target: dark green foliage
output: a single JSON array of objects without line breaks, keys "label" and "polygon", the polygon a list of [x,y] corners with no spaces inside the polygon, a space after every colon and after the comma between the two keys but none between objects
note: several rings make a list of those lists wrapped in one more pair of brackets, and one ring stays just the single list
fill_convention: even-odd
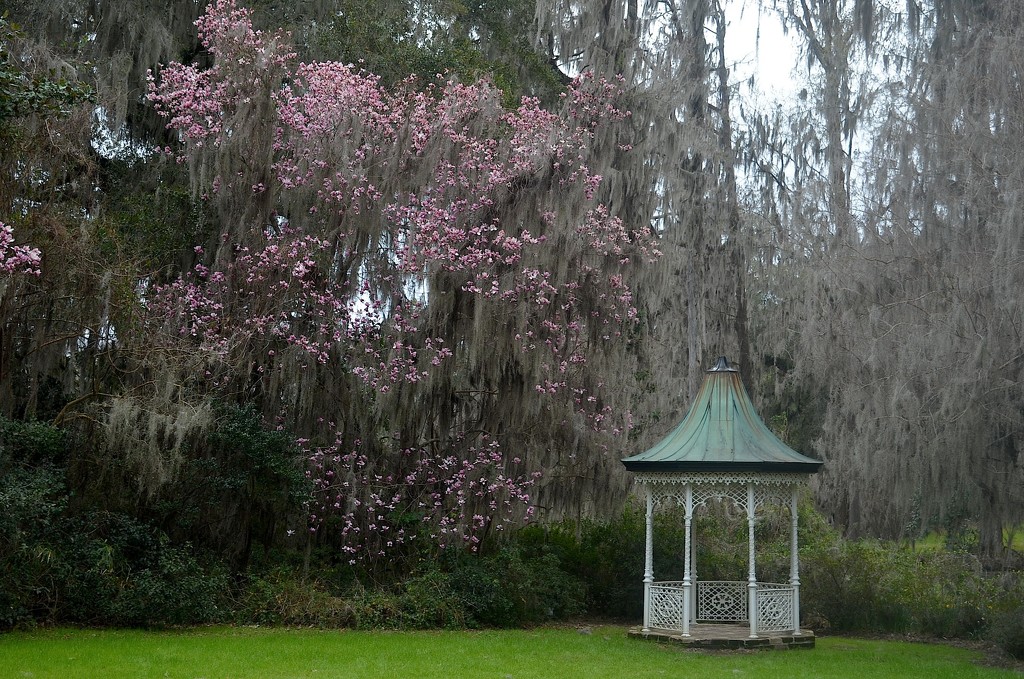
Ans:
[{"label": "dark green foliage", "polygon": [[488,556],[457,555],[451,567],[450,583],[467,612],[467,623],[471,626],[487,626],[508,627],[573,617],[584,613],[586,609],[586,586],[580,578],[566,567],[567,553],[561,552],[557,543],[536,541],[528,529],[521,537]]},{"label": "dark green foliage", "polygon": [[355,624],[355,612],[351,601],[334,593],[320,580],[302,580],[297,569],[279,566],[261,575],[251,574],[247,577],[235,602],[232,617],[239,624],[306,626],[329,628],[346,627]]},{"label": "dark green foliage", "polygon": [[[588,600],[593,611],[613,617],[633,617],[642,612],[642,583],[644,560],[644,515],[641,509],[635,505],[629,505],[618,519],[604,523],[585,523],[582,527],[580,539],[581,555],[572,565],[575,573],[588,584]],[[669,543],[655,538],[656,562],[666,565],[660,557]]]},{"label": "dark green foliage", "polygon": [[58,556],[46,538],[53,530],[66,503],[62,475],[50,468],[31,470],[6,468],[0,475],[0,630],[24,621],[37,618],[47,619],[56,612],[57,599],[52,575],[53,563]]},{"label": "dark green foliage", "polygon": [[[175,528],[165,528],[126,511],[80,507],[64,470],[74,441],[63,431],[43,423],[0,421],[0,629],[37,621],[146,626],[230,620],[242,624],[411,629],[518,626],[591,614],[637,621],[642,614],[644,509],[634,502],[614,521],[527,527],[476,554],[450,551],[437,556],[424,553],[412,574],[395,571],[389,580],[363,586],[367,574],[341,564],[338,554],[322,547],[303,554],[276,529],[277,522],[300,506],[305,487],[290,434],[264,429],[252,409],[221,406],[208,449],[195,453],[161,520]],[[843,540],[807,502],[800,507],[802,602],[805,624],[821,632],[910,632],[946,638],[990,638],[1019,658],[1022,646],[1024,583],[1019,574],[987,575],[971,554],[944,550],[915,552],[894,543]],[[698,575],[703,579],[743,579],[747,571],[746,519],[727,504],[713,504],[694,518]],[[784,507],[761,512],[756,529],[759,578],[768,582],[788,579],[790,515]],[[654,567],[657,580],[681,579],[683,571],[684,517],[678,508],[655,513]],[[266,545],[246,567],[233,562],[240,577],[228,578],[227,541],[212,551],[209,546],[237,531],[250,541],[270,528],[255,542]],[[214,527],[202,521],[203,511],[229,515],[228,507],[245,516]],[[187,537],[204,534],[207,546],[194,547]]]},{"label": "dark green foliage", "polygon": [[[588,604],[592,612],[615,618],[635,618],[642,614],[645,531],[645,517],[643,508],[638,504],[629,504],[619,518],[606,522],[585,522],[580,529],[580,548],[578,556],[570,563],[571,571],[588,584]],[[655,512],[654,533],[654,571],[658,579],[681,579],[683,575],[683,563],[684,525],[681,513],[673,511],[663,512]]]},{"label": "dark green foliage", "polygon": [[466,627],[466,610],[452,586],[449,575],[439,569],[431,567],[407,580],[396,588],[384,588],[373,590],[357,590],[353,598],[356,626],[362,628],[420,629],[444,628],[449,629]]},{"label": "dark green foliage", "polygon": [[71,508],[72,495],[59,462],[65,458],[66,434],[50,425],[0,420],[0,629],[35,620],[130,625],[203,623],[223,617],[221,600],[227,590],[226,570],[214,564],[206,565],[188,543],[173,545],[166,534],[126,514],[102,511],[73,512]]},{"label": "dark green foliage", "polygon": [[215,455],[236,457],[235,465],[219,464],[218,483],[224,490],[235,491],[244,488],[264,502],[287,503],[308,498],[303,471],[294,437],[287,431],[266,429],[258,412],[252,406],[224,406],[218,409],[216,427],[208,438],[209,445]]},{"label": "dark green foliage", "polygon": [[9,627],[23,620],[53,615],[55,603],[51,572],[55,555],[48,538],[59,525],[68,500],[62,472],[54,463],[64,457],[64,433],[40,423],[28,422],[15,422],[0,417],[0,628]]},{"label": "dark green foliage", "polygon": [[475,0],[471,2],[453,2],[442,0],[421,3],[344,0],[333,15],[312,31],[307,49],[319,57],[360,64],[368,71],[381,76],[385,83],[394,84],[412,75],[429,82],[437,74],[453,74],[466,81],[489,76],[506,95],[506,104],[518,103],[519,96],[527,93],[551,102],[564,85],[564,77],[532,47],[534,3],[524,0]]},{"label": "dark green foliage", "polygon": [[[516,626],[589,615],[638,620],[642,611],[644,513],[633,503],[614,521],[527,527],[476,554],[449,551],[434,559],[425,554],[415,571],[366,588],[358,583],[366,575],[339,563],[338,554],[318,548],[306,556],[294,548],[255,552],[262,556],[232,580],[223,553],[194,548],[183,536],[195,527],[169,531],[122,511],[75,508],[64,471],[68,434],[48,425],[2,420],[0,428],[0,629],[36,621],[145,626],[230,620],[242,624],[411,629]],[[844,541],[806,504],[801,506],[802,601],[805,623],[821,632],[912,632],[948,638],[991,638],[1012,654],[1021,656],[1024,583],[1017,573],[997,578],[984,574],[973,556],[945,551],[916,553],[894,544]],[[191,477],[194,516],[219,501],[250,512],[247,532],[254,534],[260,512],[279,518],[301,500],[303,484],[288,434],[264,430],[251,410],[223,407],[211,442],[218,446],[206,457],[196,457]],[[714,505],[695,519],[699,576],[704,579],[742,579],[746,572],[746,518],[725,505]],[[788,576],[789,514],[781,508],[762,513],[757,526],[758,572],[762,580],[784,581]],[[654,568],[658,580],[682,578],[684,521],[680,511],[656,512]],[[266,543],[284,542],[271,534]]]},{"label": "dark green foliage", "polygon": [[813,626],[835,632],[910,632],[945,638],[974,638],[985,635],[994,615],[1019,605],[1024,597],[1020,577],[1011,575],[1001,580],[983,573],[976,558],[965,554],[941,551],[914,552],[896,544],[865,541],[837,541],[817,546],[803,553],[801,598],[804,616]]},{"label": "dark green foliage", "polygon": [[16,466],[23,468],[59,464],[64,461],[67,450],[67,437],[64,431],[43,423],[31,421],[17,421],[0,418],[0,474]]},{"label": "dark green foliage", "polygon": [[5,13],[0,19],[0,122],[8,118],[37,114],[50,115],[67,115],[76,106],[93,99],[94,93],[91,87],[84,83],[75,81],[51,72],[41,75],[30,72],[26,67],[32,64],[22,64],[11,52],[12,46],[23,38],[20,27],[9,22]]},{"label": "dark green foliage", "polygon": [[133,156],[131,149],[121,150],[125,157],[108,158],[103,164],[104,190],[107,202],[102,219],[97,224],[97,236],[100,253],[114,261],[132,260],[141,271],[166,273],[171,271],[188,270],[193,266],[194,245],[209,243],[211,226],[205,203],[192,195],[184,169],[178,164],[156,158],[144,163]]},{"label": "dark green foliage", "polygon": [[[473,627],[481,625],[487,625],[499,627],[510,627],[520,622],[525,602],[518,601],[504,579],[504,575],[495,559],[464,558],[458,560],[449,578],[451,585],[457,592],[467,612],[467,625]],[[522,567],[521,560],[518,565]]]},{"label": "dark green foliage", "polygon": [[163,490],[151,507],[157,521],[175,539],[190,540],[214,550],[229,561],[239,573],[246,568],[254,543],[269,547],[282,538],[288,517],[302,511],[302,504],[309,496],[309,487],[294,438],[289,432],[266,429],[254,407],[222,405],[216,409],[216,421],[204,447],[194,451],[187,459],[176,483]]},{"label": "dark green foliage", "polygon": [[309,568],[316,576],[303,580],[299,564],[284,558],[261,574],[250,573],[235,596],[233,620],[241,624],[274,624],[326,627],[352,626],[365,629],[407,629],[513,627],[574,617],[587,613],[585,583],[565,568],[557,549],[534,534],[512,538],[485,555],[456,552],[445,553],[438,560],[424,560],[412,574],[396,575],[394,580],[365,586],[359,580],[349,581],[355,571],[346,567],[341,574],[330,562],[329,554],[319,554],[321,561]]},{"label": "dark green foliage", "polygon": [[224,568],[204,568],[189,544],[172,545],[165,534],[122,514],[85,515],[69,522],[63,529],[62,559],[57,572],[65,590],[61,616],[70,621],[103,624],[129,625],[194,624],[221,620],[224,616],[222,600],[227,590],[228,579]]},{"label": "dark green foliage", "polygon": [[1007,611],[998,613],[992,623],[990,637],[1006,652],[1018,660],[1024,660],[1024,605],[1019,605]]},{"label": "dark green foliage", "polygon": [[801,605],[804,616],[815,626],[822,626],[838,631],[909,631],[912,624],[912,616],[906,604],[913,584],[906,577],[912,570],[909,563],[915,558],[912,553],[861,542],[839,542],[833,546],[808,554],[802,569]]},{"label": "dark green foliage", "polygon": [[398,585],[370,590],[358,586],[353,590],[352,603],[356,625],[363,628],[402,628],[406,629],[480,627],[513,627],[574,617],[586,612],[585,585],[580,579],[567,571],[558,556],[546,545],[528,537],[524,540],[515,539],[505,543],[493,553],[484,556],[464,553],[449,553],[437,562],[425,562],[417,572]]},{"label": "dark green foliage", "polygon": [[0,628],[35,620],[125,625],[196,624],[223,618],[222,599],[229,583],[224,568],[204,566],[188,544],[172,546],[164,534],[123,514],[88,514],[77,518],[66,515],[66,491],[58,475],[46,470],[27,473],[6,474],[0,482],[0,502],[5,508],[0,546]]}]

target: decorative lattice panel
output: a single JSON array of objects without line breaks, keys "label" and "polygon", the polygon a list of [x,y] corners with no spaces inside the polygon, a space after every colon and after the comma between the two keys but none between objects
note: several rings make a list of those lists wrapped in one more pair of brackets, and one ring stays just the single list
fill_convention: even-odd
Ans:
[{"label": "decorative lattice panel", "polygon": [[806,483],[810,475],[794,473],[741,472],[639,472],[635,474],[637,482],[655,487],[660,486],[682,485],[688,483],[696,485],[739,485],[744,486],[748,483],[752,483],[756,486],[782,486],[801,485]]},{"label": "decorative lattice panel", "polygon": [[696,485],[693,490],[693,502],[695,507],[705,505],[710,500],[717,500],[730,499],[738,508],[745,508],[747,497],[746,485]]},{"label": "decorative lattice panel", "polygon": [[684,603],[684,589],[680,586],[675,586],[663,584],[652,584],[650,588],[650,626],[658,629],[681,630],[683,625]]},{"label": "decorative lattice panel", "polygon": [[766,504],[773,503],[785,505],[790,500],[791,494],[789,487],[771,486],[766,486],[763,485],[754,487],[755,504],[755,508],[760,508]]},{"label": "decorative lattice panel", "polygon": [[685,506],[685,491],[683,487],[670,486],[663,489],[659,488],[653,489],[652,494],[653,501],[655,505],[670,504],[668,505]]},{"label": "decorative lattice panel", "polygon": [[661,506],[671,504],[685,506],[686,486],[691,485],[693,509],[703,506],[713,500],[729,500],[741,509],[746,508],[748,484],[753,486],[755,509],[771,503],[785,504],[790,501],[792,488],[806,483],[807,474],[746,473],[662,473],[648,472],[636,474],[636,479],[650,491],[654,504]]},{"label": "decorative lattice panel", "polygon": [[794,587],[787,585],[764,583],[759,585],[756,598],[758,607],[758,629],[766,631],[781,631],[793,629],[793,611]]},{"label": "decorative lattice panel", "polygon": [[748,620],[747,593],[747,582],[701,581],[697,585],[697,619],[709,622],[739,622]]}]

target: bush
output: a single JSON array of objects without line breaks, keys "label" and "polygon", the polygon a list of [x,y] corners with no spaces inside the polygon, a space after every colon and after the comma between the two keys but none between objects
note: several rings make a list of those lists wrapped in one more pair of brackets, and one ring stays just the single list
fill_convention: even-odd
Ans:
[{"label": "bush", "polygon": [[400,629],[402,625],[400,594],[388,589],[376,589],[368,590],[358,589],[350,599],[354,617],[354,624],[357,629]]},{"label": "bush", "polygon": [[309,499],[310,486],[304,474],[301,456],[291,433],[266,428],[258,412],[252,406],[242,407],[218,403],[215,408],[216,420],[205,444],[196,446],[185,458],[176,481],[162,489],[152,507],[140,509],[177,542],[190,542],[215,552],[240,574],[248,568],[253,548],[271,549],[284,532],[283,517],[304,515],[303,502]]},{"label": "bush", "polygon": [[222,604],[228,588],[228,577],[224,568],[204,569],[186,545],[179,547],[165,545],[161,549],[153,567],[126,575],[110,606],[110,619],[118,625],[187,625],[223,621],[227,613]]},{"label": "bush", "polygon": [[224,620],[229,580],[226,569],[216,564],[204,565],[189,544],[172,545],[167,536],[152,527],[126,515],[102,512],[96,512],[65,520],[62,530],[64,543],[59,548],[55,571],[64,600],[55,618],[71,622],[136,626],[198,624]]},{"label": "bush", "polygon": [[41,618],[50,618],[57,609],[61,598],[56,586],[54,568],[59,555],[59,538],[55,547],[50,536],[59,531],[60,518],[66,504],[62,473],[47,467],[40,469],[16,469],[0,475],[0,552],[0,630]]},{"label": "bush", "polygon": [[461,602],[451,587],[448,575],[435,567],[431,567],[396,587],[367,590],[360,586],[355,589],[350,601],[356,626],[363,629],[456,629],[465,627],[465,612]]},{"label": "bush", "polygon": [[355,626],[362,629],[430,629],[434,628],[455,629],[465,627],[465,614],[458,597],[452,592],[447,575],[434,567],[398,585],[367,590],[360,585],[354,589],[350,600]]},{"label": "bush", "polygon": [[992,623],[989,636],[1007,653],[1018,660],[1024,660],[1024,606],[1019,606],[1014,609],[998,613]]},{"label": "bush", "polygon": [[586,588],[579,580],[563,570],[559,559],[545,547],[533,544],[528,547],[513,542],[504,544],[494,553],[486,556],[462,553],[447,553],[440,560],[424,566],[408,580],[395,587],[369,590],[356,586],[351,601],[357,626],[364,628],[421,629],[427,628],[510,627],[571,617],[584,613]]},{"label": "bush", "polygon": [[276,568],[265,574],[249,576],[235,604],[233,618],[236,623],[243,624],[278,625],[306,627],[334,628],[345,627],[356,623],[354,610],[350,602],[332,593],[318,580],[304,581],[294,569]]},{"label": "bush", "polygon": [[454,559],[455,563],[448,566],[451,570],[450,577],[452,589],[456,592],[465,611],[465,622],[468,627],[490,626],[497,627],[511,627],[521,623],[524,605],[517,603],[514,593],[507,586],[497,560],[493,558],[487,559],[469,556],[463,556]]},{"label": "bush", "polygon": [[87,510],[77,514],[70,509],[72,493],[67,484],[64,467],[69,443],[63,431],[41,423],[0,420],[0,552],[0,629],[38,621],[126,625],[193,624],[223,619],[228,580],[226,572],[217,562],[196,552],[188,543],[172,544],[166,535],[149,524],[123,513]]},{"label": "bush", "polygon": [[[526,527],[475,554],[462,552],[422,553],[418,569],[370,590],[359,585],[366,573],[350,567],[330,547],[274,550],[280,515],[296,509],[306,485],[298,474],[289,436],[263,430],[253,410],[222,408],[215,436],[218,452],[196,458],[176,492],[173,511],[132,514],[88,507],[88,497],[67,487],[67,436],[46,424],[0,421],[0,629],[35,621],[117,625],[182,625],[216,621],[317,627],[408,628],[512,627],[588,614],[638,620],[642,614],[645,525],[644,508],[634,502],[613,520]],[[808,626],[848,632],[915,632],[950,638],[987,636],[1018,658],[1024,645],[1024,581],[1019,574],[988,578],[972,555],[939,550],[917,553],[886,543],[842,540],[805,501],[800,510],[802,606]],[[695,515],[694,538],[698,547],[697,574],[702,579],[744,580],[747,568],[746,519],[726,503]],[[756,528],[758,576],[764,581],[784,581],[788,578],[790,517],[784,507],[761,512]],[[665,508],[654,514],[654,570],[657,580],[682,579],[685,517],[679,508]],[[234,506],[242,516],[218,523],[217,534],[187,524],[211,509],[221,515]],[[226,564],[243,569],[230,579]],[[304,578],[310,558],[315,579]]]},{"label": "bush", "polygon": [[48,424],[31,421],[15,421],[0,417],[0,473],[14,465],[25,467],[33,467],[55,465],[63,461],[67,450],[67,437],[64,431]]},{"label": "bush", "polygon": [[[498,584],[497,599],[511,602],[511,607],[504,605],[489,608],[481,605],[479,596],[471,597],[466,589],[459,590],[475,621],[480,624],[505,627],[568,618],[582,614],[586,609],[586,588],[580,578],[564,569],[564,554],[560,556],[550,543],[527,543],[509,544],[492,556],[483,558],[481,565]],[[497,613],[508,610],[512,615],[502,616]]]},{"label": "bush", "polygon": [[837,540],[834,544],[815,548],[804,553],[801,574],[801,606],[804,617],[813,621],[815,626],[835,631],[883,632],[909,632],[914,618],[908,604],[919,584],[914,581],[913,554],[904,550],[888,549],[874,543]]},{"label": "bush", "polygon": [[[608,522],[585,521],[579,528],[579,545],[565,566],[570,573],[588,586],[587,606],[590,613],[617,618],[636,618],[642,615],[646,525],[645,510],[637,503],[630,503],[620,516]],[[654,514],[653,568],[657,580],[681,579],[683,575],[684,518],[680,511],[659,511]],[[559,530],[561,535],[570,535],[574,532],[571,526],[562,526]]]},{"label": "bush", "polygon": [[946,638],[973,638],[983,635],[991,620],[992,615],[1007,599],[1007,593],[996,579],[985,575],[977,559],[969,554],[930,551],[918,553],[895,544],[836,539],[831,545],[817,545],[803,554],[801,598],[804,616],[815,624],[835,632],[911,632]]},{"label": "bush", "polygon": [[411,629],[458,629],[466,626],[466,611],[462,600],[452,586],[451,579],[449,575],[434,567],[430,567],[421,573],[405,582],[398,600],[399,608],[399,623],[402,628]]}]

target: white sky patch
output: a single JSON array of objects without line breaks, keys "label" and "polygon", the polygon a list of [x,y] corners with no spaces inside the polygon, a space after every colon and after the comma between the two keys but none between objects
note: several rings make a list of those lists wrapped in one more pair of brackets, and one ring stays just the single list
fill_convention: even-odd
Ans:
[{"label": "white sky patch", "polygon": [[96,152],[101,156],[108,159],[119,159],[131,162],[138,160],[146,160],[157,152],[156,147],[130,138],[126,125],[122,125],[121,130],[113,130],[110,125],[106,109],[102,107],[97,107],[94,112],[93,134],[90,142]]},{"label": "white sky patch", "polygon": [[[726,0],[725,11],[728,24],[726,32],[726,57],[731,71],[730,80],[734,83],[742,83],[741,97],[759,107],[772,107],[792,101],[804,86],[805,76],[797,71],[798,50],[793,36],[785,34],[778,12],[762,10],[758,3],[747,0]],[[754,80],[753,88],[746,84],[752,76]]]}]

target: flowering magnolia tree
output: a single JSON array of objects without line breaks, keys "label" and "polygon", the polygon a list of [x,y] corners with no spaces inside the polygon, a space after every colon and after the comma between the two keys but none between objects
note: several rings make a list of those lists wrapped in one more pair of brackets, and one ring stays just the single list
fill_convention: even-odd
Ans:
[{"label": "flowering magnolia tree", "polygon": [[184,144],[173,156],[191,167],[197,190],[220,216],[220,232],[197,248],[194,270],[146,291],[147,329],[167,346],[202,358],[202,371],[190,366],[193,391],[260,399],[266,415],[300,434],[317,492],[309,528],[330,527],[352,559],[379,558],[414,539],[475,547],[488,531],[529,516],[541,492],[550,511],[573,491],[555,492],[546,479],[607,471],[609,438],[629,429],[628,394],[637,313],[629,280],[636,266],[659,255],[649,230],[625,225],[601,199],[607,182],[588,168],[595,153],[628,153],[613,124],[629,116],[617,103],[622,85],[583,76],[569,87],[554,111],[527,97],[513,110],[503,109],[501,92],[486,81],[466,84],[443,78],[386,89],[374,75],[341,63],[298,63],[285,35],[254,30],[247,10],[220,0],[197,22],[201,41],[212,57],[212,67],[171,63],[151,79],[150,99]]},{"label": "flowering magnolia tree", "polygon": [[13,227],[0,221],[0,272],[4,277],[8,277],[20,274],[37,276],[41,275],[40,263],[41,259],[40,249],[24,245],[15,245]]}]

